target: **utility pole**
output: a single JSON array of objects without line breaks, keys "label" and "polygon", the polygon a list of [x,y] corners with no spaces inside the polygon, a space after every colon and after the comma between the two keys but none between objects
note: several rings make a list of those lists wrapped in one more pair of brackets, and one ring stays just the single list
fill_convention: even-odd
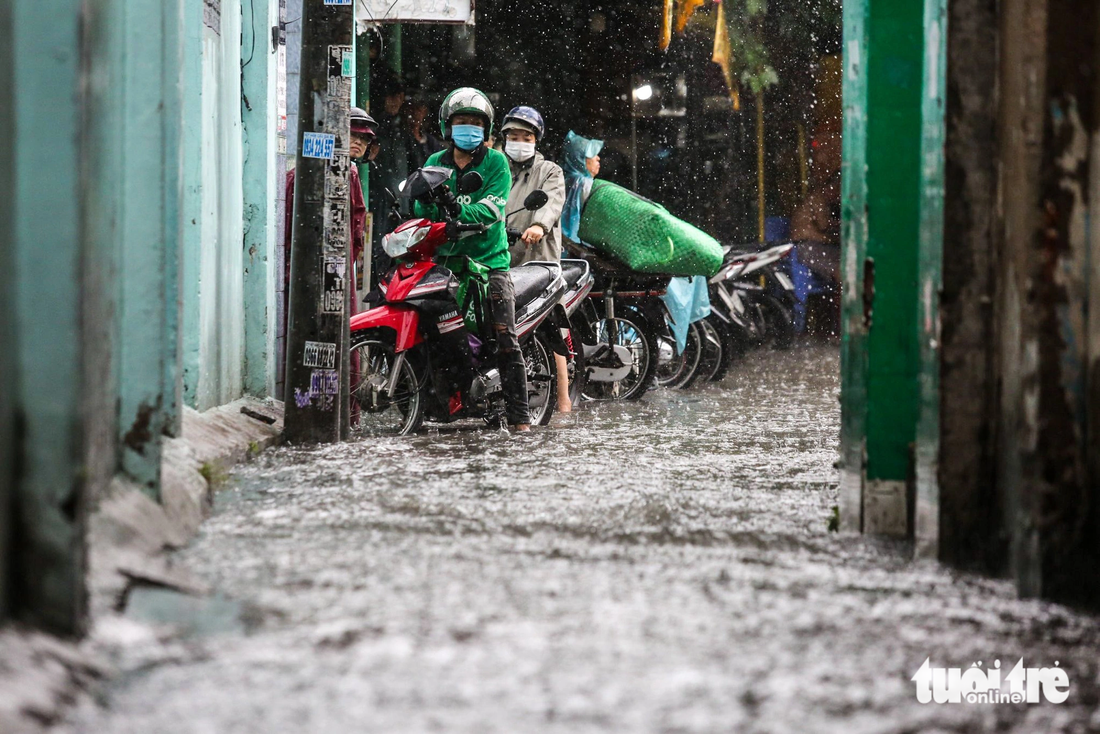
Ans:
[{"label": "utility pole", "polygon": [[302,10],[301,81],[299,99],[299,131],[293,215],[287,349],[284,435],[288,441],[301,443],[336,442],[346,435],[349,416],[347,396],[348,302],[350,219],[349,180],[350,102],[354,65],[352,0],[304,0]]}]

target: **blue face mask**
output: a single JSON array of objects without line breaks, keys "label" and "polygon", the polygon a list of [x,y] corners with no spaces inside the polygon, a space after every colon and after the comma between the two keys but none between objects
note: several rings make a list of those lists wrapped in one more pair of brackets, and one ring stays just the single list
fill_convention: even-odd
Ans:
[{"label": "blue face mask", "polygon": [[484,129],[477,125],[452,125],[452,138],[456,146],[460,149],[466,151],[472,151],[476,149],[483,143],[485,135]]}]

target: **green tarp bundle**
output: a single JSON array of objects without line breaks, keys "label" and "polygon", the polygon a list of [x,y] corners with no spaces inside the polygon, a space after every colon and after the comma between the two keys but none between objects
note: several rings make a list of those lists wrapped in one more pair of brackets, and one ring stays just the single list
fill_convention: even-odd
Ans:
[{"label": "green tarp bundle", "polygon": [[581,217],[579,236],[582,241],[617,258],[637,272],[683,276],[714,276],[723,263],[723,252],[719,242],[701,230],[673,216],[663,207],[613,183],[595,180]]}]

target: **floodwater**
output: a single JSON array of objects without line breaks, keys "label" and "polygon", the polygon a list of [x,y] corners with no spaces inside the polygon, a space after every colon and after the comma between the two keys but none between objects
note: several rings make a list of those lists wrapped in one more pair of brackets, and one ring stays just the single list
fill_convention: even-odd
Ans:
[{"label": "floodwater", "polygon": [[[835,347],[815,346],[751,356],[719,385],[682,392],[653,392],[640,403],[589,405],[556,425],[523,437],[471,427],[315,449],[276,449],[236,472],[197,541],[179,557],[218,594],[176,634],[113,621],[99,635],[112,640],[121,674],[97,708],[82,710],[73,730],[84,732],[450,732],[454,733],[1100,731],[1096,707],[1100,633],[1094,619],[1058,606],[1015,599],[1011,585],[908,560],[908,545],[830,533],[829,521],[837,501],[838,359]],[[1065,704],[918,704],[911,678],[929,656],[935,666],[968,668],[977,661],[1063,667],[1072,682]]]}]

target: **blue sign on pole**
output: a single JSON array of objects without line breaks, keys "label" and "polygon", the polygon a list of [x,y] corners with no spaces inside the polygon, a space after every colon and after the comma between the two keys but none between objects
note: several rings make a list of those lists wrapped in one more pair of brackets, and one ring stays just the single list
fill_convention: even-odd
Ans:
[{"label": "blue sign on pole", "polygon": [[353,5],[352,0],[324,0],[324,4],[327,6],[349,6]]},{"label": "blue sign on pole", "polygon": [[303,157],[331,160],[334,156],[335,142],[335,136],[331,134],[305,132],[303,137],[302,154]]}]

